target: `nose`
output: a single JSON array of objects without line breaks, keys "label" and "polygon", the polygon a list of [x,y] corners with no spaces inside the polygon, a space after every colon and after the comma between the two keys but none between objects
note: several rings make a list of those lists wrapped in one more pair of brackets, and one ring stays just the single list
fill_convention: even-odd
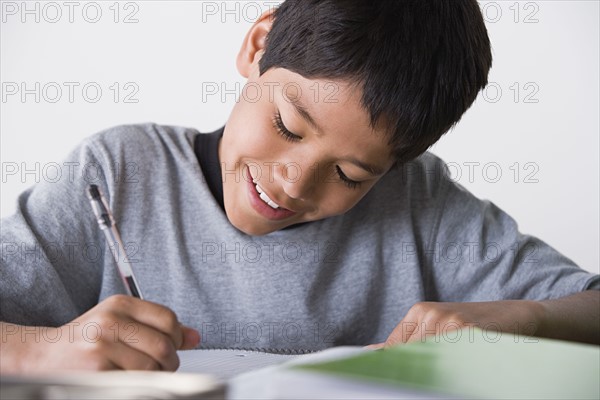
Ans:
[{"label": "nose", "polygon": [[318,172],[316,168],[316,165],[309,163],[287,162],[280,167],[279,171],[282,188],[288,197],[298,200],[306,201],[313,195],[318,183],[317,178]]}]

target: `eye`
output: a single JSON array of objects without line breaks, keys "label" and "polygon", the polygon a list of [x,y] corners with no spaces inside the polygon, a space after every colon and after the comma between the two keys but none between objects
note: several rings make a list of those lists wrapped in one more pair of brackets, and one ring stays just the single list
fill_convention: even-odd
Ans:
[{"label": "eye", "polygon": [[[282,120],[279,110],[273,119],[273,126],[277,131],[284,139],[288,141],[295,142],[302,140],[302,137],[295,134],[289,131],[284,124]],[[348,187],[352,189],[359,187],[361,183],[350,179],[345,175],[339,166],[336,166],[336,171],[339,177],[344,184]]]},{"label": "eye", "polygon": [[354,189],[360,186],[361,182],[359,182],[349,179],[343,172],[339,166],[336,166],[336,170],[340,178],[344,183],[347,186],[352,189]]},{"label": "eye", "polygon": [[273,121],[273,125],[278,132],[282,137],[288,141],[299,141],[303,138],[302,137],[294,134],[287,129],[283,123],[282,118],[281,120],[281,115],[278,110],[276,115],[274,116]]}]

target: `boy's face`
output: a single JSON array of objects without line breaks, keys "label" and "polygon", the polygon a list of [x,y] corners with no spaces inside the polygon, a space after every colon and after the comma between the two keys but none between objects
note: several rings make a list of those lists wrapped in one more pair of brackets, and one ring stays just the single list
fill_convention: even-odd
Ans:
[{"label": "boy's face", "polygon": [[225,209],[228,219],[236,228],[249,235],[263,235],[297,223],[317,220],[344,213],[354,206],[394,164],[384,127],[371,128],[369,114],[360,104],[361,92],[359,88],[341,81],[310,80],[288,70],[280,68],[269,69],[260,77],[258,63],[264,50],[265,38],[271,28],[271,11],[264,13],[247,34],[237,59],[238,70],[248,81],[226,124],[223,136],[219,144],[219,156],[222,172]]},{"label": "boy's face", "polygon": [[[222,170],[225,209],[229,220],[238,229],[249,235],[263,235],[300,222],[312,221],[344,213],[354,206],[390,168],[393,162],[384,132],[370,128],[368,113],[360,106],[360,90],[338,81],[309,80],[286,69],[272,69],[259,77],[257,59],[244,89],[228,120],[218,149]],[[313,118],[313,125],[295,107],[300,107]],[[261,200],[259,190],[268,196]]]}]

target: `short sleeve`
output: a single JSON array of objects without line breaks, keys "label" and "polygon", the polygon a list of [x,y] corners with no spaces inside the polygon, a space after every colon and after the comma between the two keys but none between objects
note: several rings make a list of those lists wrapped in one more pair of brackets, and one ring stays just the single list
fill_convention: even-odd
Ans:
[{"label": "short sleeve", "polygon": [[600,277],[582,269],[572,261],[541,240],[533,236],[521,233],[515,220],[491,202],[477,198],[458,183],[446,178],[444,182],[443,206],[439,211],[437,233],[433,235],[434,243],[430,243],[428,253],[430,261],[434,267],[432,283],[440,301],[478,301],[510,299],[522,299],[539,300],[563,297],[575,293],[600,287]]},{"label": "short sleeve", "polygon": [[101,289],[104,244],[86,195],[86,189],[89,184],[96,184],[106,193],[106,177],[110,172],[103,161],[95,157],[90,139],[78,147],[61,163],[52,164],[56,172],[19,195],[16,213],[2,220],[1,235],[2,253],[0,263],[0,320],[17,324],[56,326],[68,322],[96,304]]}]

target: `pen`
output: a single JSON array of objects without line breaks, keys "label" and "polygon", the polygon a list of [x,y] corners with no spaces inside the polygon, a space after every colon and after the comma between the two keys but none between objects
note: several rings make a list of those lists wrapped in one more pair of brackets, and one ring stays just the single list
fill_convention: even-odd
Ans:
[{"label": "pen", "polygon": [[143,299],[142,294],[128,259],[119,233],[117,229],[115,221],[109,208],[108,204],[99,189],[97,185],[90,185],[87,191],[87,195],[100,228],[104,233],[106,239],[109,246],[116,245],[116,251],[112,253],[127,293],[131,296]]}]

